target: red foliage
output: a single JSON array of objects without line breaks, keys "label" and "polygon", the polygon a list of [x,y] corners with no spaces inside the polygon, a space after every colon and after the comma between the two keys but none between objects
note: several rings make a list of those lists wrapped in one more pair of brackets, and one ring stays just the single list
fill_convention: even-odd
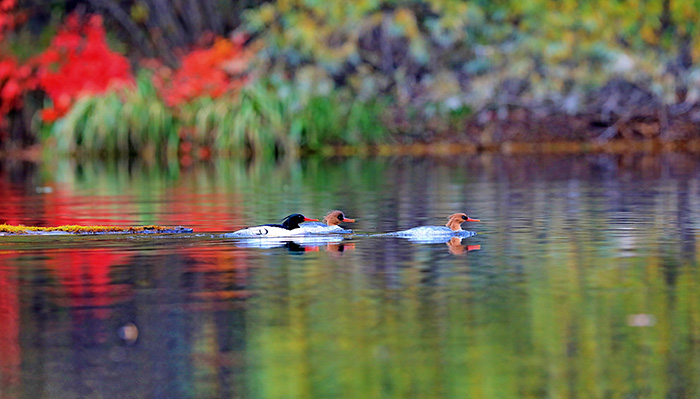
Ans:
[{"label": "red foliage", "polygon": [[[0,128],[5,127],[6,117],[12,110],[20,109],[22,106],[22,96],[25,90],[32,89],[35,85],[35,81],[31,75],[31,71],[30,67],[24,66],[20,66],[14,57],[4,54],[0,49]],[[21,22],[23,14],[15,10],[17,0],[0,0],[0,42],[5,39],[6,32],[13,29]]]},{"label": "red foliage", "polygon": [[246,83],[248,78],[245,72],[253,52],[243,47],[243,37],[236,37],[230,40],[223,38],[216,38],[212,47],[207,49],[197,49],[182,57],[180,68],[174,71],[162,66],[157,67],[154,82],[166,104],[172,107],[181,105],[199,97],[208,96],[215,99],[226,93],[234,92]]},{"label": "red foliage", "polygon": [[24,92],[35,88],[37,83],[29,66],[20,66],[14,57],[0,55],[0,127],[4,125],[6,115],[13,110],[22,108],[22,97]]},{"label": "red foliage", "polygon": [[14,10],[16,6],[17,0],[0,0],[0,41],[4,40],[5,32],[12,29],[20,22],[21,18],[21,14],[15,11]]},{"label": "red foliage", "polygon": [[[52,106],[41,111],[42,121],[50,123],[65,115],[81,96],[99,94],[115,88],[131,85],[134,80],[128,60],[123,56],[110,50],[107,45],[101,16],[95,15],[82,18],[75,14],[68,17],[45,51],[21,67],[14,58],[0,55],[0,129],[6,115],[13,110],[21,108],[23,93],[35,89],[43,90],[52,102]],[[254,51],[244,47],[245,37],[238,36],[231,39],[215,38],[211,47],[197,49],[181,57],[181,67],[175,70],[165,67],[157,61],[149,61],[143,66],[155,70],[154,83],[167,105],[175,107],[204,96],[215,98],[228,93],[234,93],[248,81],[247,67]],[[14,27],[17,17],[10,17],[17,0],[0,0],[0,39],[4,30]]]},{"label": "red foliage", "polygon": [[39,85],[53,102],[53,108],[43,109],[42,114],[43,121],[50,122],[64,115],[80,96],[103,93],[109,89],[121,87],[133,83],[133,77],[128,60],[123,56],[110,50],[107,45],[101,16],[93,15],[83,21],[75,14],[68,17],[64,25],[58,32],[47,49],[34,60],[38,65],[37,77]]}]

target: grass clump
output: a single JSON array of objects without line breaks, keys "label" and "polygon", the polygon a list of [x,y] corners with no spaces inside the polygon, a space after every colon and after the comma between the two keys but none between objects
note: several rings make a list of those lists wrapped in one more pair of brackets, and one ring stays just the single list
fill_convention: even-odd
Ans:
[{"label": "grass clump", "polygon": [[168,107],[159,96],[147,72],[139,73],[134,87],[81,98],[63,118],[44,128],[44,139],[55,142],[55,149],[62,153],[114,156],[143,155],[167,158],[186,155],[206,156],[215,155],[249,155],[267,158],[283,153],[295,154],[303,150],[312,152],[329,145],[353,145],[384,140],[389,135],[383,123],[387,102],[380,99],[362,100],[355,98],[348,90],[338,89],[322,94],[306,91],[289,81],[268,79],[257,80],[234,93],[229,93],[217,98],[201,97],[178,107]]}]

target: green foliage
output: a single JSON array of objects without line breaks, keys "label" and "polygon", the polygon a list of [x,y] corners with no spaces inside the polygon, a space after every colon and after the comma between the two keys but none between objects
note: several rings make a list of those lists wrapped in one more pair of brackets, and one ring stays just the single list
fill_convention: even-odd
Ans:
[{"label": "green foliage", "polygon": [[176,121],[172,113],[158,98],[148,74],[142,74],[138,76],[135,88],[109,92],[103,95],[86,96],[77,101],[67,115],[45,129],[45,137],[55,139],[57,152],[68,153],[80,152],[101,153],[109,155],[126,154],[144,149],[160,148],[164,146],[168,154],[177,150],[177,136]]},{"label": "green foliage", "polygon": [[225,155],[250,153],[262,157],[272,157],[279,153],[295,154],[302,150],[315,151],[327,145],[347,144],[354,145],[386,139],[387,131],[382,122],[386,102],[376,99],[364,101],[354,97],[346,90],[335,90],[323,95],[307,90],[297,84],[279,79],[259,80],[245,87],[239,93],[214,99],[202,97],[177,109],[168,108],[159,97],[148,73],[142,72],[137,78],[136,87],[97,96],[87,96],[79,100],[67,115],[52,125],[44,127],[45,138],[55,141],[57,151],[63,153],[87,153],[111,156],[142,153],[149,156],[174,157],[182,150],[182,143],[191,143],[196,148],[205,148],[215,153]]},{"label": "green foliage", "polygon": [[379,100],[362,101],[354,98],[345,90],[336,90],[324,95],[309,92],[291,82],[278,79],[263,79],[244,88],[235,99],[223,100],[200,99],[184,108],[181,121],[187,126],[193,126],[200,144],[211,144],[219,151],[230,153],[243,153],[248,147],[256,156],[271,157],[277,152],[296,153],[301,149],[315,151],[325,145],[340,144],[357,144],[381,140],[387,136],[387,131],[382,123],[384,103]]},{"label": "green foliage", "polygon": [[[693,82],[700,56],[700,29],[695,21],[700,17],[700,1],[666,1],[662,0],[619,2],[599,1],[510,0],[495,2],[484,0],[470,1],[438,0],[381,2],[368,0],[358,2],[295,0],[277,0],[247,13],[248,26],[265,40],[267,60],[273,65],[283,65],[288,71],[310,63],[322,67],[334,78],[362,95],[389,93],[402,105],[447,102],[477,110],[495,104],[507,104],[517,98],[532,103],[557,102],[567,96],[591,91],[617,75],[638,82],[651,82],[646,86],[667,101],[674,101],[678,87],[690,89],[690,100],[700,101],[700,93]],[[513,78],[530,83],[522,92],[512,93],[501,86]]]},{"label": "green foliage", "polygon": [[[183,143],[223,154],[251,153],[268,158],[281,152],[316,151],[331,143],[355,145],[386,140],[388,128],[399,132],[421,131],[427,120],[438,121],[449,130],[459,129],[465,119],[490,110],[506,110],[512,105],[540,106],[571,113],[583,110],[590,95],[616,76],[638,83],[667,103],[679,101],[700,102],[700,30],[695,22],[700,16],[700,0],[682,1],[663,0],[615,2],[595,0],[457,1],[453,0],[393,1],[362,0],[354,1],[277,0],[254,7],[245,13],[246,25],[263,44],[257,60],[265,77],[235,93],[217,99],[199,98],[175,110],[165,106],[144,73],[140,75],[135,89],[81,100],[63,120],[46,130],[62,152],[161,153],[171,156],[183,151]],[[146,6],[132,10],[135,16],[146,20]],[[387,122],[388,103],[394,103],[391,127]]]},{"label": "green foliage", "polygon": [[340,92],[334,95],[326,97],[320,96],[315,96],[311,98],[298,119],[297,123],[300,129],[305,132],[305,145],[315,150],[328,141],[353,145],[376,142],[380,141],[386,135],[386,129],[381,121],[381,111],[386,104],[381,100],[376,99],[365,102],[354,100],[348,92]]}]

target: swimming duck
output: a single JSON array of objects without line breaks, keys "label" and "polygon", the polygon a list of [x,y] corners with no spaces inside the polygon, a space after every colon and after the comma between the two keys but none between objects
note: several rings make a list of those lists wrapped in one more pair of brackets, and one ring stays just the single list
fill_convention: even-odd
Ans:
[{"label": "swimming duck", "polygon": [[352,233],[352,230],[342,228],[339,224],[342,223],[354,223],[356,219],[347,218],[342,211],[338,210],[331,211],[324,217],[323,222],[310,222],[301,224],[300,228],[306,232],[312,234],[327,234],[331,233],[340,234],[348,234]]},{"label": "swimming duck", "polygon": [[461,224],[465,222],[480,222],[480,220],[470,218],[464,213],[456,213],[448,216],[448,221],[445,226],[423,226],[387,234],[389,236],[395,236],[417,238],[425,238],[445,236],[462,236],[466,237],[474,235],[476,233],[461,229]]},{"label": "swimming duck", "polygon": [[284,237],[307,234],[304,230],[300,228],[300,223],[307,221],[313,221],[317,223],[318,219],[307,218],[301,214],[291,214],[284,218],[281,224],[268,224],[250,227],[239,230],[225,235],[228,237]]}]

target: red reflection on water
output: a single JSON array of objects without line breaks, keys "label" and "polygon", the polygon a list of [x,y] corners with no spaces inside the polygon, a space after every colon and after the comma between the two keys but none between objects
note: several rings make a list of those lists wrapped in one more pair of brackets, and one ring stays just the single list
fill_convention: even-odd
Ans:
[{"label": "red reflection on water", "polygon": [[7,182],[5,176],[0,173],[0,192],[3,198],[3,204],[0,210],[0,223],[15,224],[19,224],[26,223],[27,215],[36,214],[36,204],[26,195],[25,195],[21,186]]},{"label": "red reflection on water", "polygon": [[69,191],[58,187],[53,193],[43,196],[43,225],[48,226],[71,225],[135,225],[140,223],[134,218],[129,216],[135,213],[134,205],[129,203],[129,198],[124,196],[96,197],[75,196]]},{"label": "red reflection on water", "polygon": [[245,202],[241,195],[224,190],[217,192],[217,188],[203,188],[216,191],[200,193],[196,183],[177,185],[166,190],[156,191],[156,196],[150,196],[150,191],[140,191],[136,185],[114,195],[114,187],[96,188],[89,193],[75,188],[68,184],[49,182],[50,190],[44,192],[43,188],[26,183],[32,179],[24,177],[21,183],[12,182],[6,171],[0,170],[0,190],[3,194],[3,206],[0,210],[0,223],[46,226],[73,225],[142,225],[146,224],[177,225],[194,228],[196,232],[227,232],[242,227]]},{"label": "red reflection on water", "polygon": [[231,251],[223,248],[202,252],[195,249],[181,249],[182,256],[192,260],[187,269],[187,273],[197,273],[203,280],[203,290],[190,294],[194,297],[210,299],[223,300],[245,298],[251,295],[247,289],[249,274],[249,265],[247,253],[241,251]]},{"label": "red reflection on water", "polygon": [[57,278],[60,284],[63,295],[57,292],[53,296],[59,305],[69,307],[84,307],[99,308],[95,313],[95,317],[103,319],[109,316],[109,306],[122,301],[131,296],[131,287],[124,284],[112,284],[109,274],[112,266],[125,263],[128,259],[128,255],[119,254],[107,249],[93,249],[89,250],[60,250],[52,252],[51,258],[46,260],[46,266]]},{"label": "red reflection on water", "polygon": [[[15,271],[8,266],[8,259],[15,256],[14,252],[6,253],[0,253],[0,387],[8,387],[20,384],[20,375],[21,355],[19,341],[19,313],[20,307],[18,291],[18,280]],[[0,389],[0,392],[8,392],[8,389]]]},{"label": "red reflection on water", "polygon": [[229,232],[240,226],[233,226],[232,220],[240,220],[242,212],[242,198],[221,193],[205,194],[192,194],[189,187],[178,187],[172,193],[173,197],[172,201],[167,201],[163,220],[158,223],[171,225],[176,224],[194,228],[196,232]]}]

